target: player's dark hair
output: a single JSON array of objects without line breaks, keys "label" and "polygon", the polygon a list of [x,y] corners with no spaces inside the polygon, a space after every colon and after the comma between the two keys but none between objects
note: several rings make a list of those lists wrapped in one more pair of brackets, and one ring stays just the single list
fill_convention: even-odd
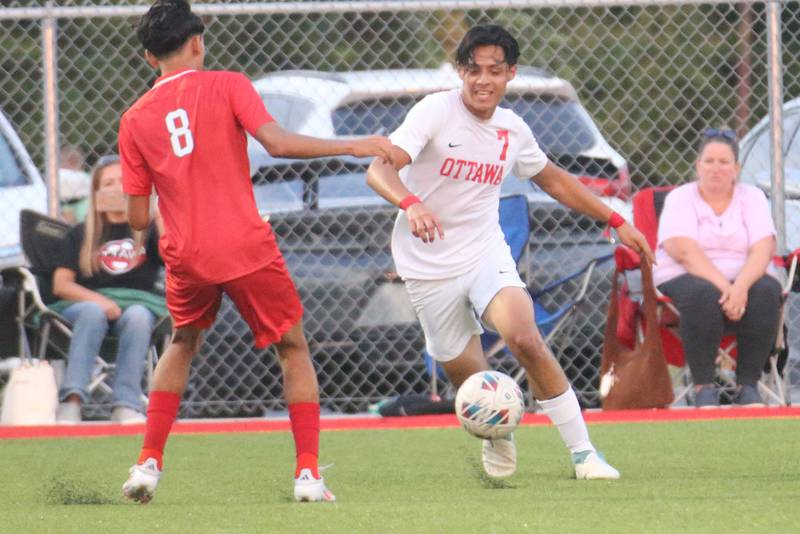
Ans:
[{"label": "player's dark hair", "polygon": [[205,28],[201,18],[192,12],[189,2],[185,0],[157,0],[140,20],[136,30],[137,36],[143,47],[157,58],[162,59],[183,46],[190,37],[203,34]]},{"label": "player's dark hair", "polygon": [[519,46],[517,41],[509,32],[499,25],[490,24],[476,25],[468,31],[460,43],[456,52],[456,64],[459,66],[467,66],[473,62],[473,52],[478,46],[493,45],[498,46],[503,49],[506,63],[510,66],[516,65],[519,55]]}]

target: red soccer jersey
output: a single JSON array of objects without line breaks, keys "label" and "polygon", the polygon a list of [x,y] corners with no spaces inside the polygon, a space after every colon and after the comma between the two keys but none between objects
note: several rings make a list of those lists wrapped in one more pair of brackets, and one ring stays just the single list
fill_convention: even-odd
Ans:
[{"label": "red soccer jersey", "polygon": [[259,217],[250,178],[245,131],[254,134],[258,128],[272,119],[250,81],[242,74],[233,72],[184,70],[160,78],[123,116],[120,123],[119,144],[125,193],[136,195],[149,195],[154,185],[159,198],[158,205],[165,225],[165,233],[160,242],[161,254],[171,274],[194,284],[217,284],[249,274],[272,262],[280,253],[270,226]]}]

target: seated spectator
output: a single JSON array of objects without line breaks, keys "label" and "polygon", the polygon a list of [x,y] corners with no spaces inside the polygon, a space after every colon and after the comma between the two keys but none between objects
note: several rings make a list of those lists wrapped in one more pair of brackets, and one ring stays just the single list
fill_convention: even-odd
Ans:
[{"label": "seated spectator", "polygon": [[158,317],[167,314],[163,298],[152,293],[160,267],[157,244],[157,233],[153,227],[146,232],[134,232],[128,224],[126,210],[127,202],[122,189],[121,168],[118,156],[107,156],[99,160],[93,171],[88,217],[85,222],[74,227],[65,238],[60,262],[53,275],[53,293],[62,300],[50,306],[73,323],[73,335],[69,348],[65,377],[59,394],[61,403],[57,415],[58,423],[73,424],[81,421],[81,404],[91,399],[87,387],[91,379],[94,360],[108,332],[119,338],[115,374],[112,390],[112,421],[123,423],[144,422],[141,382],[152,331]]},{"label": "seated spectator", "polygon": [[699,142],[696,170],[697,180],[679,187],[668,194],[660,217],[654,279],[660,291],[671,298],[680,312],[679,329],[693,381],[696,407],[719,406],[719,390],[714,383],[716,355],[724,333],[735,333],[738,345],[734,404],[749,406],[764,405],[756,386],[776,338],[779,321],[781,288],[772,260],[776,247],[775,230],[765,194],[753,185],[739,183],[738,145],[733,130],[708,129]]},{"label": "seated spectator", "polygon": [[83,151],[76,145],[66,144],[60,148],[59,157],[59,167],[58,171],[60,204],[62,219],[71,224],[75,224],[84,220],[86,216],[88,204],[88,198],[91,182],[89,174],[84,170],[85,158]]}]

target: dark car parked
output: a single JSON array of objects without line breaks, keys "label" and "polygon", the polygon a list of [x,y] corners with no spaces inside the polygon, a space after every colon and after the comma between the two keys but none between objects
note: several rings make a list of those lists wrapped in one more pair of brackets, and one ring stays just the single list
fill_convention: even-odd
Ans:
[{"label": "dark car parked", "polygon": [[[428,392],[429,382],[421,356],[425,342],[401,285],[385,282],[393,270],[389,242],[396,211],[366,186],[364,172],[369,161],[347,158],[298,161],[274,159],[252,141],[249,148],[256,202],[273,227],[305,306],[304,325],[320,380],[322,404],[333,411],[364,411],[370,403],[392,395]],[[273,73],[254,83],[271,112],[287,128],[300,133],[329,137],[387,133],[397,128],[413,104],[431,92],[457,87],[460,82],[451,66],[434,69],[332,73],[293,71]],[[576,175],[617,211],[628,214],[629,180],[625,160],[607,144],[567,81],[540,70],[521,67],[503,104],[523,116],[550,158]],[[250,332],[226,300],[217,323],[207,337],[203,358],[197,363],[188,400],[204,413],[251,414],[281,406],[280,372],[274,360],[252,351]],[[589,260],[612,250],[597,222],[568,211],[529,182],[510,177],[503,183],[502,194],[522,193],[527,196],[532,229],[528,250],[520,264],[524,280],[535,289],[583,266]],[[585,308],[578,314],[573,331],[554,348],[585,405],[597,406],[597,374],[609,285],[608,264],[594,274]],[[514,362],[504,361],[497,364],[509,368]],[[219,398],[218,404],[202,402]]]},{"label": "dark car parked", "polygon": [[[408,304],[403,285],[390,282],[394,268],[390,251],[390,237],[397,211],[368,188],[365,182],[366,161],[353,159],[328,159],[302,163],[276,160],[254,187],[256,199],[272,226],[305,306],[304,325],[320,380],[322,404],[333,411],[363,411],[372,402],[394,395],[428,392],[429,382],[421,355],[424,348],[423,335]],[[242,414],[259,410],[263,398],[272,409],[280,405],[279,369],[273,360],[253,351],[249,331],[227,300],[204,348],[204,357],[193,381],[202,385],[191,397],[236,397]],[[531,182],[507,178],[502,193],[526,193],[533,228],[528,248],[519,268],[531,287],[536,288],[580,267],[591,258],[606,254],[612,249],[595,221],[576,215],[539,191]],[[606,300],[609,291],[608,270],[599,269],[594,276],[587,306],[578,315],[570,335],[555,350],[586,405],[597,405],[596,384]],[[510,372],[516,367],[511,360],[498,363]],[[220,407],[220,414],[231,407]]]}]

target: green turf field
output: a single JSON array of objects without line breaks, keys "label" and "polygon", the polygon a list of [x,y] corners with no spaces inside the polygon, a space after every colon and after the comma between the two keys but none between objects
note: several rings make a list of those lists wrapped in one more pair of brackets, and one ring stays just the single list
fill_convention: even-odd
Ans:
[{"label": "green turf field", "polygon": [[140,443],[140,437],[0,441],[0,532],[78,532],[82,533],[153,532],[285,532],[400,533],[543,532],[800,532],[800,464],[797,459],[800,421],[790,420],[737,420],[677,423],[592,425],[593,438],[624,476],[617,482],[588,482],[571,479],[571,465],[554,428],[537,426],[518,429],[519,465],[517,474],[501,484],[484,478],[479,467],[479,442],[460,429],[351,431],[328,431],[322,436],[322,463],[336,463],[325,475],[339,502],[298,504],[291,501],[292,440],[288,433],[173,436],[168,446],[165,475],[153,502],[145,506],[123,502],[119,490]]}]

